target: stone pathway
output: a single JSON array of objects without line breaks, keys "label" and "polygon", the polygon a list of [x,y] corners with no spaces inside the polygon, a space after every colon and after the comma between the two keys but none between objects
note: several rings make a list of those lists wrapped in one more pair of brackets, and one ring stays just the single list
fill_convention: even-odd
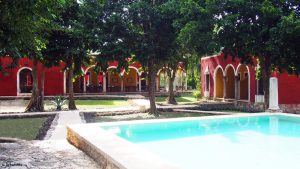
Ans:
[{"label": "stone pathway", "polygon": [[66,138],[67,133],[66,126],[68,125],[75,124],[79,124],[83,123],[83,122],[80,116],[79,111],[65,111],[63,112],[59,112],[56,118],[57,118],[57,121],[51,126],[55,128],[51,128],[48,132],[46,136],[46,139],[53,140],[65,140]]},{"label": "stone pathway", "polygon": [[34,141],[11,143],[0,143],[0,168],[3,169],[54,169],[94,169],[99,168],[99,165],[93,160],[85,154],[74,147],[64,140],[59,141]]}]

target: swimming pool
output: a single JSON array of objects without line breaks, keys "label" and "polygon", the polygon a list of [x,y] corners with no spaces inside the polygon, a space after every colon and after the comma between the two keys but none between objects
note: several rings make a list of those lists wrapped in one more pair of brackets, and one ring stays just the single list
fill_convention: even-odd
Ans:
[{"label": "swimming pool", "polygon": [[[147,120],[143,121],[96,124],[93,126],[103,131],[112,135],[116,139],[126,144],[122,146],[138,147],[143,151],[149,152],[162,160],[179,168],[192,169],[200,169],[198,168],[211,169],[227,168],[234,169],[254,169],[267,169],[265,168],[280,169],[284,168],[293,169],[300,168],[299,160],[300,156],[300,117],[293,115],[278,114],[262,113],[264,114],[212,117],[159,120],[151,121]],[[134,151],[130,153],[138,154],[139,152]],[[131,151],[130,148],[126,151]]]}]

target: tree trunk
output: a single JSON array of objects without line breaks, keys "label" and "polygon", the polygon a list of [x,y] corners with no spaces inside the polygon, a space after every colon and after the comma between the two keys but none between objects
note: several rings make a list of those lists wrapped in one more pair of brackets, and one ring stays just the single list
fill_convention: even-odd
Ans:
[{"label": "tree trunk", "polygon": [[44,65],[42,65],[41,84],[40,99],[40,107],[41,111],[44,111],[44,89],[45,75],[45,69]]},{"label": "tree trunk", "polygon": [[176,67],[175,70],[174,68],[172,72],[170,69],[167,70],[169,78],[169,95],[166,100],[167,104],[177,104],[174,93],[174,82],[176,74]]},{"label": "tree trunk", "polygon": [[156,70],[154,65],[154,61],[151,59],[148,64],[148,78],[149,92],[148,90],[149,94],[150,108],[149,114],[152,114],[156,116],[159,116],[159,114],[157,110],[155,100],[156,84]]},{"label": "tree trunk", "polygon": [[39,92],[38,83],[38,61],[37,59],[33,57],[32,62],[33,62],[32,69],[32,76],[33,80],[32,87],[32,91],[31,98],[25,110],[25,112],[34,112],[41,111],[40,106]]},{"label": "tree trunk", "polygon": [[265,110],[268,109],[269,105],[269,80],[271,76],[271,64],[270,57],[265,57],[265,58],[261,66],[262,76],[263,80],[264,94],[264,102]]},{"label": "tree trunk", "polygon": [[75,110],[77,109],[75,103],[74,95],[73,84],[73,69],[72,65],[71,65],[68,71],[68,77],[69,79],[68,83],[69,89],[69,101],[68,106],[69,110]]}]

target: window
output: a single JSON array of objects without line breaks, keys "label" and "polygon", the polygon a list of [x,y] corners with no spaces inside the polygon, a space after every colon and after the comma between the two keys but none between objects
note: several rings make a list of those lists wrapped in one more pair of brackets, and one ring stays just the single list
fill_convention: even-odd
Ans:
[{"label": "window", "polygon": [[210,78],[209,74],[205,74],[205,91],[209,91]]}]

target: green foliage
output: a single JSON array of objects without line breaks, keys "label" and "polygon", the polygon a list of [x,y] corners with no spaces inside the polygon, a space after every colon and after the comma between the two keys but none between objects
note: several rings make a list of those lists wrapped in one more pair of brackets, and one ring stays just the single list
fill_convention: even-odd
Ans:
[{"label": "green foliage", "polygon": [[[45,48],[47,30],[55,26],[52,22],[56,17],[58,12],[61,8],[64,1],[62,0],[38,0],[34,1],[28,0],[5,0],[0,2],[0,16],[1,14],[0,23],[0,57],[7,56],[9,55],[14,61],[14,63],[17,63],[18,59],[24,56],[39,58],[43,57],[41,56],[41,50]],[[10,66],[16,66],[16,64],[11,64]]]},{"label": "green foliage", "polygon": [[193,92],[193,96],[198,100],[200,100],[202,98],[202,94],[200,90],[195,91]]},{"label": "green foliage", "polygon": [[73,66],[74,70],[75,76],[81,74],[81,68],[82,64],[87,62],[90,60],[87,56],[86,38],[85,31],[82,27],[80,16],[80,7],[76,0],[66,0],[62,10],[54,22],[57,25],[53,29],[49,29],[47,38],[48,42],[45,49],[43,50],[44,62],[47,66],[58,65],[61,61],[65,61],[66,70]]},{"label": "green foliage", "polygon": [[55,96],[51,102],[54,106],[55,105],[57,111],[61,111],[63,106],[65,105],[67,100],[61,96]]},{"label": "green foliage", "polygon": [[291,0],[287,2],[283,1],[270,0],[270,1],[261,0],[257,1],[239,0],[217,0],[215,1],[209,1],[209,7],[216,17],[217,30],[216,35],[219,42],[223,48],[223,52],[239,58],[245,63],[252,63],[254,56],[259,58],[260,63],[264,64],[271,61],[272,66],[280,70],[283,69],[288,70],[292,73],[298,73],[300,69],[299,58],[300,55],[299,50],[295,45],[299,45],[299,38],[300,34],[299,29],[299,20],[300,6],[298,1]]},{"label": "green foliage", "polygon": [[208,54],[212,54],[218,52],[220,48],[216,42],[214,34],[215,25],[214,18],[213,14],[207,6],[209,1],[199,0],[201,1],[187,0],[181,0],[178,2],[179,6],[178,7],[182,16],[182,17],[177,20],[176,24],[180,29],[179,36],[176,38],[185,54],[186,53],[193,55],[198,55],[198,57]]}]

